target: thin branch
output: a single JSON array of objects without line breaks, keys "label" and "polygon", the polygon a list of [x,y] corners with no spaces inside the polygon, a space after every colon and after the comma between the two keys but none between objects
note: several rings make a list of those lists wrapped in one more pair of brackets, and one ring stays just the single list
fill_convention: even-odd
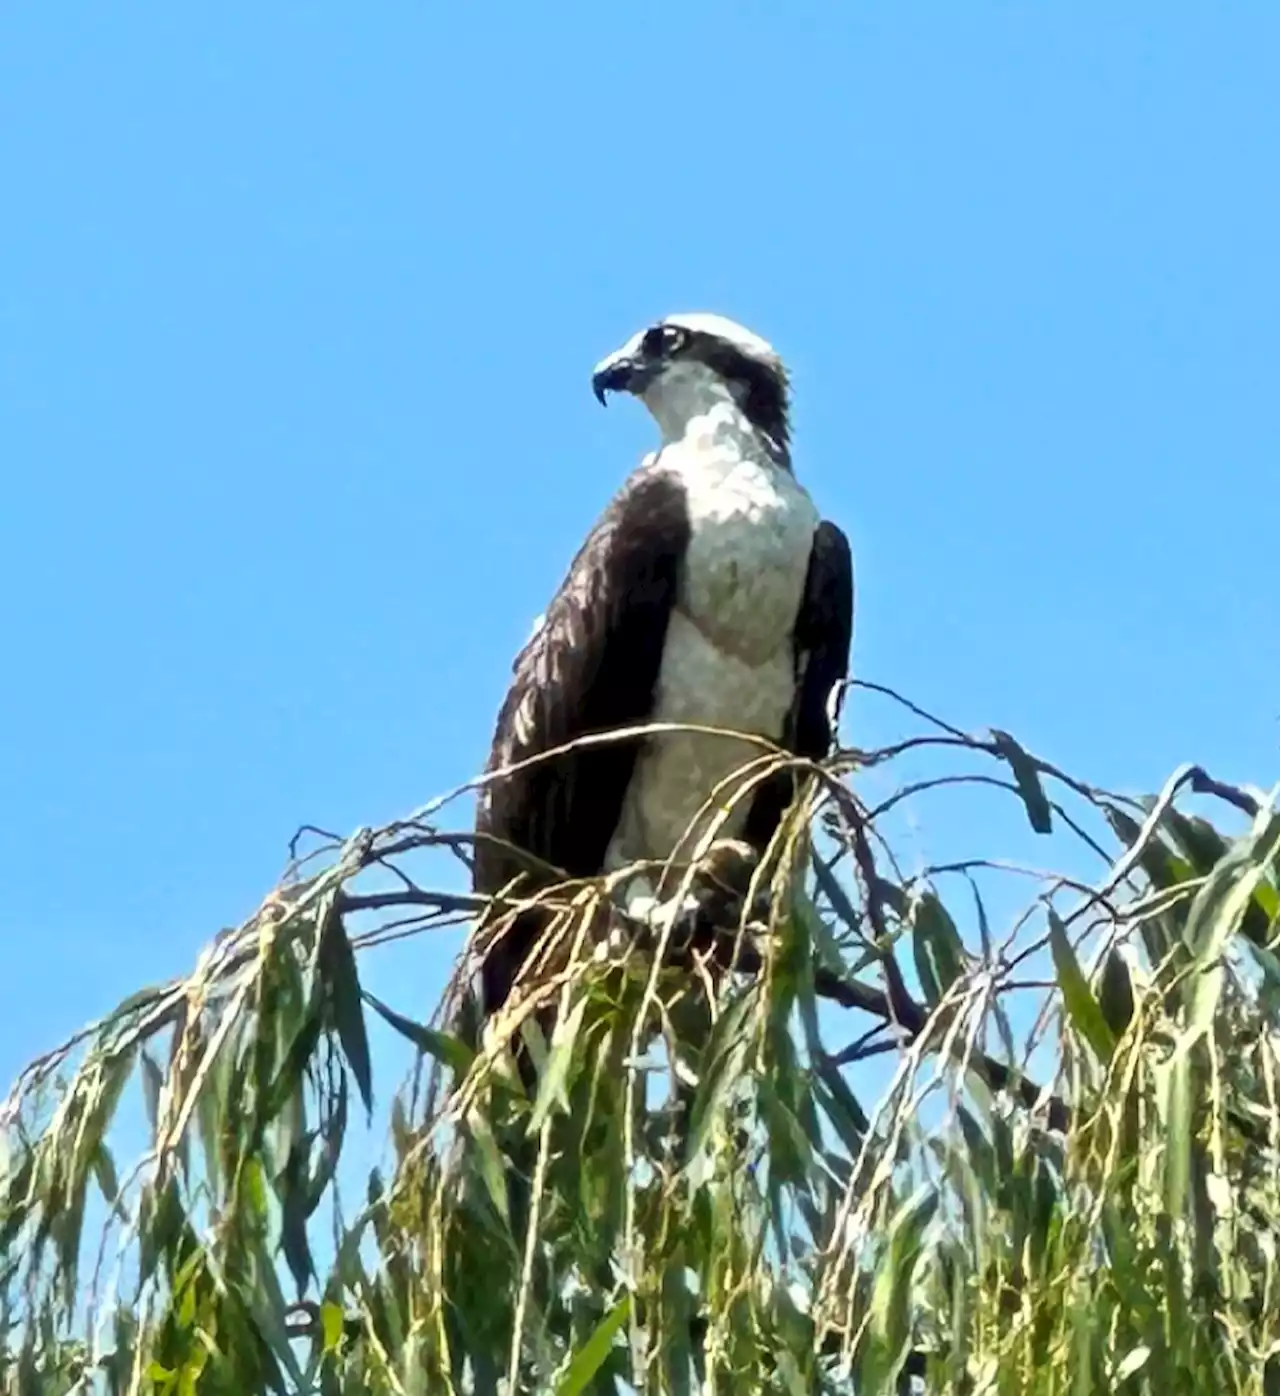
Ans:
[{"label": "thin branch", "polygon": [[891,699],[925,721],[941,730],[961,739],[967,743],[971,740],[967,734],[917,705],[889,686],[858,679],[852,679],[848,681],[850,687],[878,693]]},{"label": "thin branch", "polygon": [[[904,1004],[891,1007],[888,994],[857,981],[845,980],[831,971],[819,968],[815,970],[815,992],[822,997],[846,1007],[860,1010],[897,1025],[906,1033],[906,1042],[898,1042],[898,1046],[909,1045],[922,1036],[929,1017],[922,1008],[911,1000],[903,1017]],[[1029,1110],[1040,1104],[1047,1106],[1049,1128],[1065,1133],[1071,1126],[1072,1112],[1070,1106],[1059,1098],[1045,1093],[1044,1089],[1015,1068],[975,1050],[969,1059],[970,1067],[995,1091],[1008,1090],[1013,1091]]]},{"label": "thin branch", "polygon": [[341,893],[338,900],[338,909],[344,913],[412,906],[424,906],[438,912],[456,912],[479,913],[489,905],[489,899],[477,895],[444,893],[412,888],[378,893],[360,894]]}]

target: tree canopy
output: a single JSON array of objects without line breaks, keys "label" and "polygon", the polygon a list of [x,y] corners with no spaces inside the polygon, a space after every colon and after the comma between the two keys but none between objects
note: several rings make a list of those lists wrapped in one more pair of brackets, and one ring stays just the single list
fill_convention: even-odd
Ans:
[{"label": "tree canopy", "polygon": [[[1273,793],[1229,786],[1188,765],[1149,797],[1120,796],[1058,770],[1003,731],[967,733],[873,684],[852,687],[899,705],[912,730],[878,750],[840,749],[810,777],[756,877],[766,915],[728,930],[718,956],[618,932],[603,879],[562,884],[543,897],[556,914],[525,986],[486,1029],[474,1019],[465,954],[434,1017],[362,987],[361,961],[380,944],[468,922],[473,953],[502,931],[519,899],[482,899],[424,882],[414,860],[444,849],[465,887],[470,835],[450,822],[459,791],[387,826],[341,837],[303,830],[280,883],[240,925],[214,937],[187,978],[141,991],[23,1071],[0,1114],[0,1390],[26,1392],[681,1393],[1267,1393],[1280,1390],[1280,1098],[1277,1046],[1280,816]],[[913,867],[899,847],[902,814],[927,824],[933,793],[950,785],[975,802],[966,857]],[[1047,852],[1034,868],[1008,858],[977,802],[1012,801]],[[376,1108],[389,1159],[348,1189],[342,1168],[353,1119]],[[394,1031],[415,1054],[407,1080],[376,1083],[371,1025]],[[122,1101],[140,1095],[145,1136],[126,1165]],[[516,1036],[540,1068],[532,1097],[511,1064]],[[790,758],[763,747],[740,781],[762,780]]]}]

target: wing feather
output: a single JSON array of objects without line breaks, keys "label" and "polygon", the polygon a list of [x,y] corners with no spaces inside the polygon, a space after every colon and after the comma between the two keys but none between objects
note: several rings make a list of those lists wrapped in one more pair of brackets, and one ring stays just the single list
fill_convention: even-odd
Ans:
[{"label": "wing feather", "polygon": [[[493,773],[562,747],[580,737],[642,723],[651,714],[670,612],[675,602],[689,530],[684,494],[677,481],[654,465],[638,470],[614,498],[582,545],[540,625],[515,660],[512,682],[498,717],[486,771]],[[494,894],[523,872],[527,888],[548,879],[545,864],[577,878],[600,872],[639,749],[638,738],[572,750],[490,782],[481,793],[477,811],[474,887],[481,894]],[[492,1013],[505,999],[539,932],[536,918],[527,915],[487,956],[482,975],[486,1012]]]}]

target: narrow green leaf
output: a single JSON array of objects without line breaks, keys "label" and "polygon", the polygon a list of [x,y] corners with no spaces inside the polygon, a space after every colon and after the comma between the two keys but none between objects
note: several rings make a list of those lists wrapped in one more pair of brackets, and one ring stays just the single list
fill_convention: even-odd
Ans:
[{"label": "narrow green leaf", "polygon": [[968,1156],[968,1161],[985,1194],[994,1202],[999,1200],[999,1180],[994,1147],[966,1105],[960,1104],[957,1109],[957,1115]]},{"label": "narrow green leaf", "polygon": [[101,1142],[94,1161],[95,1174],[104,1198],[111,1206],[123,1215],[117,1205],[119,1193],[119,1182],[113,1156],[106,1142]]},{"label": "narrow green leaf", "polygon": [[1196,874],[1203,876],[1209,873],[1213,868],[1227,853],[1229,846],[1226,840],[1209,822],[1202,818],[1185,816],[1171,806],[1164,813],[1163,818]]},{"label": "narrow green leaf", "polygon": [[[1258,907],[1257,893],[1274,891],[1264,880],[1267,867],[1280,845],[1280,816],[1264,811],[1257,819],[1251,834],[1237,841],[1225,857],[1221,859],[1191,900],[1183,930],[1184,940],[1195,955],[1198,971],[1191,985],[1191,1025],[1195,1031],[1206,1031],[1214,1015],[1223,985],[1223,960],[1230,940],[1241,929],[1247,914]],[[1270,919],[1259,907],[1254,914],[1269,925]]]},{"label": "narrow green leaf", "polygon": [[1115,1038],[1099,1005],[1081,971],[1063,923],[1051,906],[1048,910],[1050,947],[1065,1005],[1071,1022],[1102,1063],[1109,1062],[1115,1047]]},{"label": "narrow green leaf", "polygon": [[296,1028],[272,1080],[260,1092],[258,1117],[255,1123],[255,1133],[260,1132],[292,1102],[296,1102],[303,1088],[303,1077],[322,1035],[323,1023],[318,1008],[313,1008]]},{"label": "narrow green leaf", "polygon": [[336,1350],[342,1338],[344,1327],[344,1317],[342,1309],[335,1303],[327,1301],[320,1306],[320,1317],[323,1339],[323,1351],[330,1354]]},{"label": "narrow green leaf", "polygon": [[712,1124],[718,1117],[726,1093],[736,1080],[747,1046],[746,1024],[757,998],[753,990],[744,993],[723,1013],[714,1028],[703,1053],[703,1067],[690,1111],[690,1125],[685,1162],[690,1162],[701,1153]]},{"label": "narrow green leaf", "polygon": [[962,972],[964,965],[964,949],[954,921],[942,902],[932,890],[926,890],[916,900],[911,911],[913,954],[922,989],[930,1007],[935,1006]]},{"label": "narrow green leaf", "polygon": [[997,1187],[987,1189],[976,1165],[980,1157],[985,1157],[989,1162],[992,1152],[984,1137],[977,1153],[971,1148],[960,1148],[957,1141],[936,1141],[934,1147],[953,1180],[962,1206],[965,1222],[966,1252],[971,1258],[973,1273],[982,1274],[988,1263],[989,1243],[992,1239],[988,1218],[991,1209],[999,1204]]},{"label": "narrow green leaf", "polygon": [[147,1118],[153,1137],[157,1126],[158,1102],[163,1083],[163,1076],[160,1067],[145,1049],[140,1052],[142,1085]]},{"label": "narrow green leaf", "polygon": [[1165,1089],[1165,1147],[1164,1172],[1166,1208],[1169,1216],[1175,1218],[1182,1215],[1189,1189],[1191,1162],[1192,1088],[1192,1050],[1189,1042],[1184,1042],[1175,1052],[1169,1065],[1162,1072]]},{"label": "narrow green leaf", "polygon": [[30,1210],[29,1196],[36,1163],[36,1151],[28,1147],[23,1150],[22,1161],[15,1167],[10,1163],[5,1179],[6,1185],[0,1197],[0,1255],[7,1255],[13,1240],[29,1216]]},{"label": "narrow green leaf", "polygon": [[1008,733],[997,729],[991,729],[996,753],[1009,764],[1025,806],[1031,826],[1038,834],[1052,833],[1051,807],[1042,785],[1036,763],[1019,743]]},{"label": "narrow green leaf", "polygon": [[501,1154],[488,1119],[482,1111],[473,1111],[468,1118],[468,1124],[472,1139],[476,1147],[481,1176],[488,1194],[497,1213],[509,1226],[511,1222],[505,1171]]},{"label": "narrow green leaf", "polygon": [[1099,1005],[1107,1024],[1117,1039],[1123,1034],[1132,1018],[1134,1003],[1131,980],[1127,964],[1114,947],[1108,951],[1103,967],[1099,989]]},{"label": "narrow green leaf", "polygon": [[801,1185],[806,1179],[810,1162],[811,1148],[796,1115],[780,1094],[772,1079],[766,1075],[759,1081],[759,1099],[760,1109],[768,1134],[770,1153],[770,1182]]},{"label": "narrow green leaf", "polygon": [[629,1319],[631,1311],[630,1295],[624,1295],[602,1319],[585,1343],[575,1354],[567,1370],[555,1388],[555,1396],[580,1396],[607,1359],[619,1332]]},{"label": "narrow green leaf", "polygon": [[993,958],[993,946],[989,919],[984,902],[977,882],[971,873],[966,872],[965,876],[973,895],[983,957],[989,961]]},{"label": "narrow green leaf", "polygon": [[[303,1374],[290,1342],[285,1322],[287,1307],[276,1270],[260,1242],[253,1250],[254,1283],[243,1283],[236,1286],[237,1293],[252,1316],[255,1324],[270,1354],[289,1377],[296,1391],[304,1386]],[[282,1380],[279,1389],[287,1390]]]},{"label": "narrow green leaf", "polygon": [[573,1059],[574,1049],[587,1004],[587,997],[580,997],[567,1017],[556,1022],[545,1070],[542,1074],[535,1104],[528,1125],[529,1134],[537,1134],[551,1109],[557,1104],[567,1111],[568,1107],[566,1084]]},{"label": "narrow green leaf", "polygon": [[889,1247],[878,1264],[872,1292],[871,1332],[875,1339],[870,1361],[860,1374],[867,1391],[887,1390],[899,1373],[907,1355],[911,1332],[911,1293],[924,1232],[938,1209],[939,1201],[937,1195],[920,1188],[896,1213],[889,1225]]},{"label": "narrow green leaf", "polygon": [[179,1235],[186,1227],[187,1221],[175,1179],[170,1178],[157,1196],[150,1184],[146,1186],[140,1208],[140,1278],[143,1283],[149,1279],[160,1261],[171,1259],[178,1251],[177,1243]]},{"label": "narrow green leaf", "polygon": [[941,998],[941,989],[925,937],[923,918],[913,918],[912,950],[914,962],[922,996],[926,1005],[931,1009],[937,1006]]},{"label": "narrow green leaf", "polygon": [[825,1103],[826,1114],[852,1160],[857,1158],[870,1126],[869,1119],[844,1077],[840,1068],[832,1063],[828,1057],[817,1061],[814,1068],[817,1079],[830,1097]]},{"label": "narrow green leaf", "polygon": [[[1196,875],[1192,864],[1176,855],[1165,841],[1156,833],[1147,839],[1138,858],[1139,864],[1157,889],[1167,889],[1190,879]],[[1109,803],[1102,805],[1104,815],[1114,831],[1127,848],[1136,848],[1142,837],[1142,826],[1124,811]]]},{"label": "narrow green leaf", "polygon": [[346,1129],[348,1092],[346,1079],[343,1075],[338,1082],[338,1095],[331,1114],[320,1129],[322,1148],[306,1194],[305,1214],[308,1218],[313,1214],[334,1176],[340,1157]]},{"label": "narrow green leaf", "polygon": [[818,889],[826,896],[836,917],[845,924],[848,929],[856,931],[861,924],[861,917],[843,887],[827,864],[816,853],[811,856]]},{"label": "narrow green leaf", "polygon": [[1195,956],[1195,972],[1190,983],[1189,1030],[1197,1036],[1209,1030],[1216,1013],[1225,979],[1224,962],[1230,940],[1237,933],[1263,879],[1266,862],[1274,855],[1280,836],[1280,817],[1260,817],[1251,836],[1239,841],[1214,869],[1192,899],[1183,930],[1184,940]]},{"label": "narrow green leaf", "polygon": [[1184,939],[1202,965],[1217,959],[1228,940],[1238,927],[1244,912],[1263,873],[1263,869],[1256,860],[1254,839],[1240,841],[1216,867],[1197,891],[1188,910],[1184,930]]},{"label": "narrow green leaf", "polygon": [[662,1396],[695,1396],[695,1391],[702,1390],[700,1381],[695,1387],[695,1364],[691,1334],[697,1311],[697,1298],[691,1289],[686,1262],[686,1248],[680,1244],[666,1259],[661,1285],[661,1346],[665,1383]]},{"label": "narrow green leaf", "polygon": [[308,1194],[306,1171],[310,1150],[309,1141],[300,1138],[293,1145],[279,1183],[281,1210],[281,1248],[297,1289],[298,1300],[303,1297],[314,1270],[307,1234]]},{"label": "narrow green leaf", "polygon": [[324,910],[320,939],[320,959],[328,986],[336,1030],[367,1112],[372,1112],[372,1068],[357,967],[336,901],[332,899]]},{"label": "narrow green leaf", "polygon": [[466,1075],[474,1059],[474,1052],[456,1036],[418,1023],[397,1013],[367,990],[363,990],[363,998],[392,1027],[421,1050],[454,1071],[459,1078]]}]

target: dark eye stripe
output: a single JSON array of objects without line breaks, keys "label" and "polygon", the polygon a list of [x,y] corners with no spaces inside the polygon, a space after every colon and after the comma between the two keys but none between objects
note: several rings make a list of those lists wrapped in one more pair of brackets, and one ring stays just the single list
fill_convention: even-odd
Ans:
[{"label": "dark eye stripe", "polygon": [[642,341],[642,352],[649,358],[669,357],[683,349],[689,339],[688,332],[678,326],[670,325],[658,325],[646,331]]}]

